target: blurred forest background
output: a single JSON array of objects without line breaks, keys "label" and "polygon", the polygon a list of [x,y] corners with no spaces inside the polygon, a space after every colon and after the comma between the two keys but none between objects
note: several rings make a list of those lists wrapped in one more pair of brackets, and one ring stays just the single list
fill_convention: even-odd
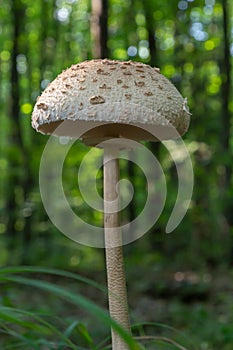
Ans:
[{"label": "blurred forest background", "polygon": [[[193,115],[189,131],[184,138],[192,159],[195,179],[193,196],[189,210],[182,222],[171,235],[166,235],[164,231],[176,198],[177,190],[177,180],[174,165],[168,158],[162,144],[147,144],[160,160],[166,175],[168,194],[164,211],[153,229],[139,240],[125,247],[130,303],[134,319],[144,321],[160,321],[191,333],[198,349],[232,349],[233,339],[233,301],[230,296],[233,291],[233,161],[233,136],[232,132],[233,114],[232,82],[233,34],[233,3],[228,0],[38,0],[0,0],[0,214],[0,266],[30,265],[54,267],[79,272],[105,284],[104,250],[79,245],[64,237],[50,221],[44,209],[40,196],[38,180],[40,159],[48,137],[35,133],[31,126],[30,116],[37,97],[46,86],[64,69],[75,63],[94,58],[105,58],[140,61],[160,68],[162,73],[173,82],[183,96],[188,98],[190,109]],[[67,192],[75,195],[74,207],[87,221],[101,223],[101,216],[86,206],[75,187],[78,167],[88,148],[80,143],[72,148],[66,161],[70,168],[64,172],[64,181]],[[131,178],[135,188],[135,199],[128,207],[125,215],[132,220],[144,203],[144,179],[139,170],[131,164],[122,163],[122,175]]]}]

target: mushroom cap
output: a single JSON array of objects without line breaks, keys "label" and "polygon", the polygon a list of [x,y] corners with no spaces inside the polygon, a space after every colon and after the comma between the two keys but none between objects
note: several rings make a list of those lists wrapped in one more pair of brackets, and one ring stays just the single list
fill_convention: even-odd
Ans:
[{"label": "mushroom cap", "polygon": [[[187,105],[187,99],[184,99],[172,83],[160,73],[159,69],[142,63],[129,61],[120,61],[105,59],[97,59],[83,62],[72,66],[61,73],[54,81],[50,83],[37,100],[32,115],[32,127],[43,134],[52,134],[75,137],[79,135],[86,144],[94,145],[104,140],[121,137],[138,140],[148,140],[155,141],[178,137],[187,131],[190,119],[190,114]],[[59,127],[62,123],[64,127]]]}]

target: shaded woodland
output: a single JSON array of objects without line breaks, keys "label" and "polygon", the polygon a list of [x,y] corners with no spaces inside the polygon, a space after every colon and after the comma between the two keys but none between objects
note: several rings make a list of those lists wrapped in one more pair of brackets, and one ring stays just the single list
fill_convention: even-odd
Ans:
[{"label": "shaded woodland", "polygon": [[[233,7],[231,1],[223,0],[123,0],[0,0],[0,212],[0,266],[42,266],[77,272],[105,284],[103,250],[79,245],[65,237],[52,224],[44,210],[40,195],[38,179],[40,160],[48,137],[37,133],[31,127],[31,114],[37,97],[60,72],[74,63],[95,58],[106,58],[138,61],[160,68],[162,73],[171,80],[183,96],[187,97],[192,115],[190,127],[184,139],[193,163],[194,175],[194,189],[190,207],[182,222],[171,235],[166,235],[164,231],[176,199],[177,191],[176,170],[163,145],[158,143],[147,143],[149,147],[159,160],[166,175],[168,194],[163,213],[152,229],[139,240],[125,247],[130,300],[135,321],[162,322],[193,335],[193,341],[185,347],[192,349],[232,349],[233,339],[233,281],[233,125],[232,71],[233,53]],[[87,221],[101,225],[102,213],[96,213],[83,203],[80,193],[75,187],[77,170],[88,148],[80,143],[72,148],[65,162],[70,165],[64,172],[64,185],[67,194],[76,196],[74,207],[78,203],[77,212]],[[130,178],[135,187],[134,201],[126,208],[124,215],[132,220],[143,207],[145,199],[143,193],[145,179],[133,163],[122,162],[122,176]],[[3,306],[27,299],[18,286],[6,287],[1,297]],[[62,310],[63,305],[57,304],[51,298],[43,304],[46,311],[52,305],[53,309]],[[100,305],[105,304],[99,295],[92,294],[91,289],[85,292]],[[171,345],[160,349],[176,349]],[[13,301],[9,301],[12,292]],[[61,284],[65,283],[61,276]],[[200,325],[202,321],[206,327]]]}]

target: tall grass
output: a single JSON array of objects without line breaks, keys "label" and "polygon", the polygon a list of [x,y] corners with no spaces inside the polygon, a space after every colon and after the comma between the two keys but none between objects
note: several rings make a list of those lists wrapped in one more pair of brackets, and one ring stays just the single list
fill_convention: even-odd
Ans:
[{"label": "tall grass", "polygon": [[[83,321],[78,319],[66,320],[64,328],[64,320],[62,316],[56,315],[56,310],[49,310],[50,318],[48,315],[16,305],[12,305],[10,296],[4,298],[4,292],[2,293],[2,302],[0,306],[0,348],[8,349],[27,350],[100,350],[104,350],[111,349],[110,338],[106,337],[97,343],[90,334],[86,326]],[[70,304],[76,308],[80,308],[86,311],[90,316],[95,318],[97,323],[101,322],[109,331],[112,326],[126,342],[130,350],[139,350],[145,349],[144,345],[149,349],[173,349],[188,350],[176,342],[168,338],[160,336],[149,336],[138,331],[143,329],[143,324],[133,326],[137,337],[133,337],[118,325],[115,321],[111,319],[106,311],[95,303],[79,293],[74,292],[64,287],[51,282],[46,279],[38,279],[38,276],[58,276],[68,278],[72,280],[92,287],[101,291],[105,294],[107,293],[106,288],[92,280],[70,272],[66,271],[48,268],[32,267],[26,267],[9,267],[0,269],[0,278],[1,290],[10,291],[12,287],[15,290],[27,287],[32,287],[31,293],[35,294],[43,291]],[[63,327],[59,327],[62,322]]]}]

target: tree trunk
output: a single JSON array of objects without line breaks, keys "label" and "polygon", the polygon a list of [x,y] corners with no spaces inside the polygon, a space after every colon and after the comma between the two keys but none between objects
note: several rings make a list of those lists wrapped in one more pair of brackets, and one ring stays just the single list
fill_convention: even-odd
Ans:
[{"label": "tree trunk", "polygon": [[[12,36],[11,74],[11,82],[9,110],[10,124],[9,141],[11,152],[8,157],[9,161],[9,174],[7,188],[8,186],[8,195],[5,206],[8,218],[7,223],[7,235],[9,239],[9,247],[14,249],[21,238],[22,240],[22,262],[26,264],[31,237],[31,211],[29,200],[29,195],[32,185],[32,176],[31,176],[28,146],[24,140],[24,130],[21,122],[20,109],[20,76],[17,67],[18,60],[20,54],[26,53],[26,42],[22,41],[21,36],[23,32],[23,18],[25,18],[25,8],[21,0],[12,0],[12,8],[11,6],[13,27]],[[30,86],[28,84],[28,90],[26,93],[30,94],[29,90]]]},{"label": "tree trunk", "polygon": [[[232,68],[231,62],[230,43],[230,4],[228,0],[222,0],[223,18],[223,27],[224,47],[221,65],[220,64],[222,79],[222,104],[221,127],[220,134],[221,150],[220,148],[221,153],[225,159],[223,164],[224,168],[224,172],[220,180],[222,203],[223,203],[222,212],[225,218],[228,225],[228,230],[233,224],[233,219],[232,215],[233,207],[233,201],[232,197],[230,193],[232,176],[232,159],[230,142],[231,134],[231,127],[232,117],[231,112],[229,107],[231,100],[231,92],[232,88],[231,84]],[[230,263],[233,263],[232,253],[233,251],[233,242],[231,242],[231,248],[229,252],[229,257]]]},{"label": "tree trunk", "polygon": [[19,213],[19,206],[17,200],[17,191],[20,191],[22,184],[22,175],[20,175],[22,159],[23,155],[22,151],[23,145],[20,127],[20,110],[19,105],[20,101],[19,76],[17,69],[17,58],[20,52],[19,47],[19,41],[21,21],[24,15],[22,5],[20,0],[12,0],[12,20],[13,24],[12,39],[11,70],[10,81],[10,92],[9,115],[11,123],[10,124],[9,141],[11,152],[8,157],[9,163],[8,192],[7,190],[8,195],[5,206],[7,215],[7,236],[9,240],[9,246],[12,247],[16,245],[17,220]]},{"label": "tree trunk", "polygon": [[223,16],[223,26],[224,44],[224,48],[221,65],[222,83],[222,113],[221,126],[222,124],[221,133],[221,145],[223,154],[226,155],[225,172],[222,184],[224,194],[229,189],[231,180],[232,172],[232,166],[230,156],[230,143],[231,121],[231,112],[229,106],[231,99],[231,65],[230,42],[230,13],[229,4],[227,0],[222,0]]},{"label": "tree trunk", "polygon": [[[148,38],[150,54],[150,60],[149,65],[154,66],[158,65],[158,55],[156,39],[156,24],[154,19],[153,18],[153,13],[155,9],[155,6],[151,0],[144,0],[143,3],[146,21],[146,27],[148,34]],[[153,153],[157,156],[158,156],[160,147],[160,143],[158,142],[151,142],[150,144],[150,148]]]},{"label": "tree trunk", "polygon": [[92,50],[92,54],[94,58],[106,58],[109,56],[109,52],[107,43],[108,39],[108,0],[92,0],[92,10],[91,27],[91,31],[93,43],[92,45],[93,49]]}]

